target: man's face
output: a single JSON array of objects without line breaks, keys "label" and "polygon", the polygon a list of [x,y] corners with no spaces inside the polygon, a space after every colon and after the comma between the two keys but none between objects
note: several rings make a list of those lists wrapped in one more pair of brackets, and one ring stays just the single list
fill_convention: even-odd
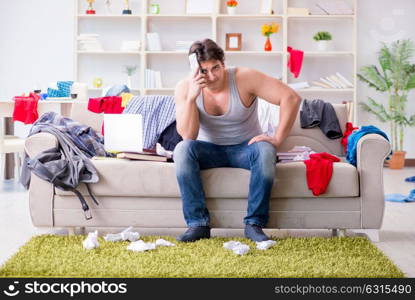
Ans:
[{"label": "man's face", "polygon": [[208,60],[210,61],[205,61],[200,63],[201,69],[201,73],[205,75],[207,84],[207,87],[214,88],[220,85],[223,81],[225,77],[225,69],[224,65],[221,61],[217,60]]}]

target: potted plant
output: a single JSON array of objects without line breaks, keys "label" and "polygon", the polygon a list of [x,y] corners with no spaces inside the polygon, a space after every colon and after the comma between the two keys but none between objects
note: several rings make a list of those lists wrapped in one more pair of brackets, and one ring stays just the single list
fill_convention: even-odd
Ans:
[{"label": "potted plant", "polygon": [[132,82],[131,78],[134,73],[135,73],[137,69],[137,65],[130,66],[126,65],[128,66],[125,66],[125,70],[124,71],[127,75],[127,85],[130,90],[132,87]]},{"label": "potted plant", "polygon": [[321,32],[317,32],[313,37],[313,38],[317,43],[317,47],[319,51],[325,51],[331,48],[331,43],[332,37],[330,33],[325,31],[319,31]]},{"label": "potted plant", "polygon": [[406,153],[403,149],[404,137],[404,127],[415,125],[415,115],[408,117],[405,111],[406,107],[408,92],[415,87],[415,64],[410,63],[414,53],[414,44],[410,39],[394,41],[390,46],[383,44],[378,54],[378,60],[380,67],[380,71],[376,65],[365,66],[361,68],[361,74],[357,75],[359,79],[378,91],[387,94],[388,104],[386,107],[381,103],[368,96],[368,103],[359,103],[364,110],[374,114],[381,122],[389,122],[391,139],[393,154],[388,167],[395,169],[403,168]]},{"label": "potted plant", "polygon": [[270,35],[274,33],[278,32],[279,28],[279,24],[273,23],[271,24],[266,24],[262,25],[261,29],[262,35],[266,36],[267,37],[266,42],[264,46],[264,50],[267,51],[272,51],[272,45],[270,39]]},{"label": "potted plant", "polygon": [[227,11],[229,15],[234,15],[236,12],[236,8],[238,4],[238,2],[234,0],[230,0],[226,2],[227,7]]}]

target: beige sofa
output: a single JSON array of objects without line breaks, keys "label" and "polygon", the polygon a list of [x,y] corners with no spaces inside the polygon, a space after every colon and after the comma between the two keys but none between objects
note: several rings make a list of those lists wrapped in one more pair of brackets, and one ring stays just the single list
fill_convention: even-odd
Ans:
[{"label": "beige sofa", "polygon": [[[118,160],[93,160],[100,178],[98,183],[89,185],[100,203],[99,207],[92,202],[84,186],[79,188],[85,196],[91,209],[93,218],[86,220],[77,197],[72,193],[55,189],[51,184],[32,175],[29,192],[30,210],[33,225],[41,227],[121,227],[132,226],[140,228],[182,228],[186,227],[183,217],[181,200],[178,186],[176,182],[174,163]],[[384,212],[383,163],[390,150],[390,144],[379,135],[369,134],[359,140],[357,150],[357,168],[346,162],[335,163],[331,181],[325,194],[315,197],[307,187],[305,163],[297,162],[276,165],[276,178],[270,201],[270,219],[267,227],[282,229],[368,229],[373,239],[377,239],[377,231],[381,226]],[[211,216],[211,227],[216,228],[243,228],[243,218],[246,212],[249,175],[249,171],[243,169],[227,168],[219,168],[202,171],[203,182],[207,197],[207,203]],[[318,152],[326,151],[338,156],[344,155],[340,140],[329,140],[324,136],[319,128],[301,129],[298,117],[290,135],[278,151],[286,151],[297,145],[305,145]],[[25,145],[27,153],[32,157],[41,151],[57,145],[57,140],[51,134],[41,133],[28,138]],[[100,130],[102,116],[88,112],[84,102],[73,105],[72,118]],[[346,105],[334,105],[343,131],[347,118]]]}]

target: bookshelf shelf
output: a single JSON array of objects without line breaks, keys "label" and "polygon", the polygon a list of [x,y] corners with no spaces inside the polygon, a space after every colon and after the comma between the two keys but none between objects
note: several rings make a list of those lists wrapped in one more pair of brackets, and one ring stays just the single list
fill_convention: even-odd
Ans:
[{"label": "bookshelf shelf", "polygon": [[288,15],[287,17],[288,19],[299,20],[305,20],[326,19],[330,20],[343,19],[354,19],[355,17],[355,15]]},{"label": "bookshelf shelf", "polygon": [[285,16],[281,15],[276,15],[268,14],[270,15],[264,14],[240,14],[230,15],[224,14],[220,14],[216,17],[220,18],[229,19],[237,19],[241,18],[246,19],[281,19]]},{"label": "bookshelf shelf", "polygon": [[83,19],[107,19],[111,20],[118,19],[139,19],[143,16],[139,15],[91,15],[81,14],[76,16],[78,17],[76,18]]},{"label": "bookshelf shelf", "polygon": [[320,88],[305,88],[297,90],[299,92],[320,92],[337,93],[352,93],[356,90],[353,88],[349,88],[339,89],[341,88],[336,89]]},{"label": "bookshelf shelf", "polygon": [[78,54],[84,54],[103,55],[141,55],[141,52],[137,51],[77,51]]},{"label": "bookshelf shelf", "polygon": [[[101,77],[106,82],[126,82],[126,76],[122,71],[123,65],[138,65],[137,72],[133,78],[134,93],[144,94],[173,94],[175,85],[181,79],[188,75],[189,69],[186,51],[175,51],[175,43],[181,41],[176,47],[183,47],[187,42],[209,38],[213,39],[225,50],[226,46],[226,33],[242,33],[242,51],[225,51],[226,59],[225,64],[254,68],[280,79],[285,83],[292,83],[306,81],[313,87],[312,81],[339,73],[343,75],[356,87],[357,54],[357,0],[346,0],[353,8],[353,14],[309,15],[298,15],[288,14],[288,7],[313,7],[316,1],[300,0],[271,0],[273,14],[261,14],[258,1],[240,1],[235,15],[227,14],[225,0],[213,0],[213,12],[208,14],[186,14],[186,0],[159,0],[161,14],[150,14],[150,7],[154,0],[129,0],[134,15],[107,15],[103,1],[94,3],[97,15],[84,15],[87,4],[85,0],[75,0],[74,29],[74,80],[81,81],[91,84],[95,77]],[[323,88],[312,87],[297,90],[302,94],[315,93],[334,102],[350,101],[354,103],[353,120],[356,124],[356,88]],[[79,34],[97,34],[106,51],[78,51],[78,42],[77,38]],[[288,46],[304,51],[303,65],[299,78],[294,79],[287,65],[290,57],[286,50]],[[316,47],[312,37],[316,32],[326,30],[333,34],[335,45],[331,51],[313,51]],[[262,50],[266,38],[261,35],[261,25],[275,22],[280,25],[279,32],[271,36],[273,51],[267,52]],[[162,88],[148,88],[149,84],[145,77],[149,69],[161,73]],[[147,33],[159,33],[162,51],[151,51],[148,44]],[[141,41],[140,51],[119,51],[122,41]],[[114,12],[122,12],[122,3],[113,2]],[[95,94],[103,89],[90,89]]]}]

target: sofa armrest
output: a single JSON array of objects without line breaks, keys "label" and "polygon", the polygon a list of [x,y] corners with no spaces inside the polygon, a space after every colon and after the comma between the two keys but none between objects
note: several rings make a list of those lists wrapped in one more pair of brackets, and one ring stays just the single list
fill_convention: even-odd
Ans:
[{"label": "sofa armrest", "polygon": [[58,146],[58,142],[57,138],[53,135],[49,133],[43,132],[32,135],[25,140],[25,150],[31,159],[32,158],[41,152],[48,149]]},{"label": "sofa armrest", "polygon": [[361,202],[361,224],[363,229],[378,229],[381,227],[384,213],[384,195],[383,172],[384,159],[387,157],[391,150],[391,144],[384,138],[377,134],[367,134],[358,140],[357,149],[357,169],[359,174],[359,178]]},{"label": "sofa armrest", "polygon": [[[41,179],[32,173],[30,176],[29,199],[29,205],[32,222],[34,226],[43,226],[52,227],[54,226],[53,217],[53,210],[54,188],[52,184]],[[25,142],[25,152],[32,158],[42,151],[58,146],[58,142],[55,136],[49,133],[38,133],[27,138]]]}]

